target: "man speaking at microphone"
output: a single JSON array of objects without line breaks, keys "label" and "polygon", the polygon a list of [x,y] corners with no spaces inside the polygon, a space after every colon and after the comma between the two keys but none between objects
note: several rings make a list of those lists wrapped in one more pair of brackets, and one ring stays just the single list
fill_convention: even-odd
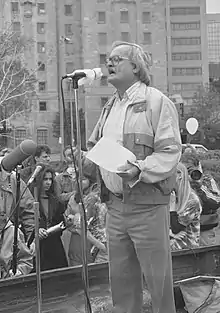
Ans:
[{"label": "man speaking at microphone", "polygon": [[[99,140],[103,136],[119,143],[136,155],[137,161],[132,164],[125,163],[120,169],[120,174],[112,173],[100,168],[101,178],[103,183],[102,190],[108,206],[107,223],[107,231],[109,256],[111,291],[115,312],[142,313],[142,273],[143,273],[152,298],[153,313],[175,313],[175,309],[173,293],[172,268],[169,237],[168,206],[171,192],[175,186],[175,179],[176,167],[181,155],[181,141],[178,122],[178,114],[174,105],[165,95],[155,88],[149,87],[150,81],[150,57],[139,45],[123,42],[114,43],[106,64],[109,73],[108,80],[117,90],[104,107],[98,122],[93,131],[88,143],[88,147],[93,147]],[[83,158],[83,168],[87,173],[95,169],[87,158]]]}]

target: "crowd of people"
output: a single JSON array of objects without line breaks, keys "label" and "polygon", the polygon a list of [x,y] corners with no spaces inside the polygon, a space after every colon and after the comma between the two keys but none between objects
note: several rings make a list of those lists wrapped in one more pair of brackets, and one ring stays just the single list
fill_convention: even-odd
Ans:
[{"label": "crowd of people", "polygon": [[215,245],[220,244],[219,211],[220,206],[220,188],[212,175],[207,172],[203,172],[202,166],[198,156],[195,150],[192,146],[188,145],[186,149],[182,154],[181,161],[177,167],[177,172],[176,189],[172,192],[170,202],[170,228],[171,248],[172,250],[185,249],[192,249],[200,246]]},{"label": "crowd of people", "polygon": [[[50,160],[51,149],[46,145],[38,145],[35,154],[24,161],[20,176],[22,197],[20,202],[19,211],[18,245],[17,262],[17,272],[13,273],[12,268],[14,233],[14,214],[11,214],[15,206],[16,200],[16,172],[8,173],[1,167],[0,176],[0,190],[1,194],[0,215],[0,230],[1,234],[0,243],[0,277],[3,278],[20,275],[25,275],[35,271],[35,238],[34,201],[39,202],[39,212],[40,264],[42,271],[47,270],[82,264],[81,231],[81,226],[79,206],[79,198],[77,184],[77,169],[71,156],[71,150],[69,146],[64,149],[64,155],[65,161],[62,165],[63,169],[60,173],[56,172],[51,165]],[[89,262],[96,262],[99,260],[107,260],[105,225],[106,206],[100,200],[97,184],[84,176],[82,181],[83,193],[83,201],[87,213],[88,225],[87,237],[88,241],[87,249]],[[37,176],[34,182],[27,187],[27,182],[38,164],[42,166],[42,170]],[[12,150],[4,147],[1,151],[1,160]],[[59,224],[63,226],[56,232],[50,233],[50,228]]]}]

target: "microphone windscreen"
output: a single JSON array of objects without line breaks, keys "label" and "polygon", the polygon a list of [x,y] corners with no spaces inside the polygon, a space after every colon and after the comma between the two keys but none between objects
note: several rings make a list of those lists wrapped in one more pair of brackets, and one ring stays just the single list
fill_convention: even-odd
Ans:
[{"label": "microphone windscreen", "polygon": [[37,145],[34,141],[30,140],[23,140],[19,146],[18,146],[10,153],[3,158],[1,164],[3,168],[5,171],[10,172],[19,164],[20,164],[27,158],[31,155],[35,154],[36,151]]}]

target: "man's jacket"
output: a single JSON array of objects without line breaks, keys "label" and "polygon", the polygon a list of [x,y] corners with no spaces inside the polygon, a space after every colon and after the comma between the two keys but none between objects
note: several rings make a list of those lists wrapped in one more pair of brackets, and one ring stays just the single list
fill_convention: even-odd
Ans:
[{"label": "man's jacket", "polygon": [[[177,111],[175,105],[163,94],[157,89],[141,84],[139,90],[131,103],[127,108],[123,131],[123,146],[135,154],[137,159],[136,164],[140,170],[140,174],[137,178],[132,188],[127,184],[123,182],[123,202],[127,203],[144,204],[168,204],[171,192],[175,186],[175,179],[176,167],[179,161],[181,154],[181,140],[179,128],[179,120]],[[90,148],[95,145],[102,136],[104,126],[115,99],[115,94],[104,107],[100,117],[89,140],[88,145]],[[86,160],[84,164],[85,171],[92,170],[91,164]]]},{"label": "man's jacket", "polygon": [[[34,228],[35,223],[34,222],[34,211],[33,207],[34,199],[29,189],[27,188],[22,197],[20,203],[19,218],[19,222],[21,225],[25,235],[26,239],[29,237],[32,232]],[[16,200],[16,191],[17,185],[16,180],[16,176],[13,172],[8,178],[8,179],[3,182],[0,182],[0,190],[4,191],[8,194],[7,195],[6,201],[4,205],[4,208],[0,208],[0,211],[5,213],[8,218],[15,206]],[[21,196],[23,192],[26,187],[26,184],[21,179],[20,190],[20,191]],[[14,215],[13,214],[11,219],[12,223],[14,219]]]},{"label": "man's jacket", "polygon": [[[9,274],[9,270],[11,269],[12,265],[13,252],[14,232],[14,228],[13,224],[9,221],[4,231],[3,236],[0,237],[0,279],[3,278],[7,278]],[[29,274],[31,271],[33,267],[33,256],[28,248],[25,243],[24,236],[20,229],[18,229],[18,242],[17,265],[17,269],[24,275]]]}]

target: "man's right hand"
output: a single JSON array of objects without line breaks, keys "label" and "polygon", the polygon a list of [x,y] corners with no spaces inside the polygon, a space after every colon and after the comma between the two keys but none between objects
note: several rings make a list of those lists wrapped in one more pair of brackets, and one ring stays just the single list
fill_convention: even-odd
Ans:
[{"label": "man's right hand", "polygon": [[47,230],[43,228],[39,228],[39,239],[41,240],[42,239],[46,239],[48,236]]}]

